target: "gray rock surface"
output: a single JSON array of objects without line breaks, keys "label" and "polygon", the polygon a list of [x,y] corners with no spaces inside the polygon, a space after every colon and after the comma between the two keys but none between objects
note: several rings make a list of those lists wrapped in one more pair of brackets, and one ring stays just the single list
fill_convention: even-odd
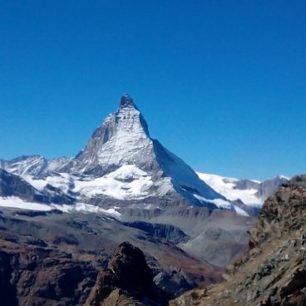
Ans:
[{"label": "gray rock surface", "polygon": [[227,306],[234,305],[289,306],[306,305],[306,238],[305,234],[306,226],[306,176],[298,176],[279,189],[274,195],[267,199],[260,214],[256,228],[250,231],[250,248],[246,255],[229,267],[225,282],[215,286],[188,292],[170,303],[171,306],[186,305],[223,305]]}]

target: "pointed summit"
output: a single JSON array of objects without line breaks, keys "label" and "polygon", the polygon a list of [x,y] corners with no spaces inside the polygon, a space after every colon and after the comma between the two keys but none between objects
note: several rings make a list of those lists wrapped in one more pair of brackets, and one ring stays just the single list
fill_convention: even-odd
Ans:
[{"label": "pointed summit", "polygon": [[75,160],[78,165],[76,169],[79,172],[93,173],[96,175],[101,175],[126,164],[136,164],[143,168],[152,167],[153,158],[148,163],[148,156],[152,158],[153,150],[153,144],[149,134],[147,124],[131,98],[127,95],[122,96],[119,109],[115,113],[111,113],[104,121],[101,126],[96,129],[84,149],[77,156]]},{"label": "pointed summit", "polygon": [[[178,198],[183,199],[188,203],[211,208],[224,207],[232,209],[231,204],[201,180],[197,175],[187,164],[165,148],[156,140],[151,138],[145,120],[129,95],[124,95],[121,99],[120,106],[117,112],[111,113],[95,131],[84,149],[72,160],[69,172],[91,176],[107,183],[111,177],[115,179],[114,183],[111,188],[100,186],[98,193],[103,195],[101,201],[110,194],[117,199],[126,200],[141,200],[145,199],[154,203],[162,198],[167,202],[175,202]],[[121,189],[117,186],[124,185]]]},{"label": "pointed summit", "polygon": [[135,104],[134,104],[133,100],[128,94],[124,94],[121,98],[120,105],[120,107],[132,107],[136,108]]}]

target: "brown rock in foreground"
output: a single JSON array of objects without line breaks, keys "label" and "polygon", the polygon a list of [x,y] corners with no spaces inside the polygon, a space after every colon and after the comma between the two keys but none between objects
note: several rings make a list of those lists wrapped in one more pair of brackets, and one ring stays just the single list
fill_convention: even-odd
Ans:
[{"label": "brown rock in foreground", "polygon": [[145,260],[144,254],[141,250],[127,242],[122,242],[114,252],[107,268],[99,273],[96,283],[85,305],[87,306],[118,305],[167,305],[167,295],[154,285],[151,272]]},{"label": "brown rock in foreground", "polygon": [[[26,245],[22,243],[16,243],[13,241],[8,241],[0,238],[0,306],[6,306],[29,305],[41,306],[46,305],[54,306],[75,305],[80,305],[86,298],[92,285],[92,280],[96,274],[95,269],[89,264],[83,261],[73,260],[69,254],[57,250],[53,250],[43,246],[31,245]],[[39,241],[34,242],[39,243]]]},{"label": "brown rock in foreground", "polygon": [[301,306],[306,305],[306,176],[298,176],[285,185],[273,196],[266,201],[260,214],[257,227],[251,231],[250,249],[244,257],[230,268],[226,277],[227,281],[215,286],[190,291],[170,302],[170,306],[207,305],[212,306],[216,305],[229,306],[235,305],[244,306]]}]

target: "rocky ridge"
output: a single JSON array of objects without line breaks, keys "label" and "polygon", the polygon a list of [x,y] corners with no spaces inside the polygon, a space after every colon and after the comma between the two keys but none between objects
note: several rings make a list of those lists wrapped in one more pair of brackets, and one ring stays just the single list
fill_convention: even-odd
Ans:
[{"label": "rocky ridge", "polygon": [[250,249],[246,255],[229,267],[226,277],[227,281],[215,286],[194,290],[185,294],[169,304],[173,306],[184,305],[240,305],[283,306],[306,305],[306,238],[305,234],[306,226],[306,176],[297,176],[278,190],[274,195],[267,199],[259,216],[257,227],[250,231]]},{"label": "rocky ridge", "polygon": [[166,305],[170,296],[169,296],[155,285],[153,281],[153,276],[146,262],[144,255],[141,250],[126,242],[122,242],[114,252],[108,264],[107,268],[100,272],[95,285],[92,290],[90,295],[85,304],[87,306],[100,306],[139,305]]}]

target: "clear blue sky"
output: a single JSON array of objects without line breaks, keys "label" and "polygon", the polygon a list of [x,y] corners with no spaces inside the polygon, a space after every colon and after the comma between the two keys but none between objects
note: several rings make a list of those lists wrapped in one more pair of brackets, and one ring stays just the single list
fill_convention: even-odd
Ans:
[{"label": "clear blue sky", "polygon": [[148,0],[93,0],[89,1],[61,0],[0,0],[0,158],[11,158],[25,154],[40,154],[50,157],[75,155],[86,143],[93,130],[107,114],[117,108],[121,94],[128,91],[148,121],[152,136],[159,139],[163,144],[198,170],[232,176],[256,178],[260,179],[278,174],[290,175],[306,172],[306,1],[272,0],[190,0],[186,1]]}]

